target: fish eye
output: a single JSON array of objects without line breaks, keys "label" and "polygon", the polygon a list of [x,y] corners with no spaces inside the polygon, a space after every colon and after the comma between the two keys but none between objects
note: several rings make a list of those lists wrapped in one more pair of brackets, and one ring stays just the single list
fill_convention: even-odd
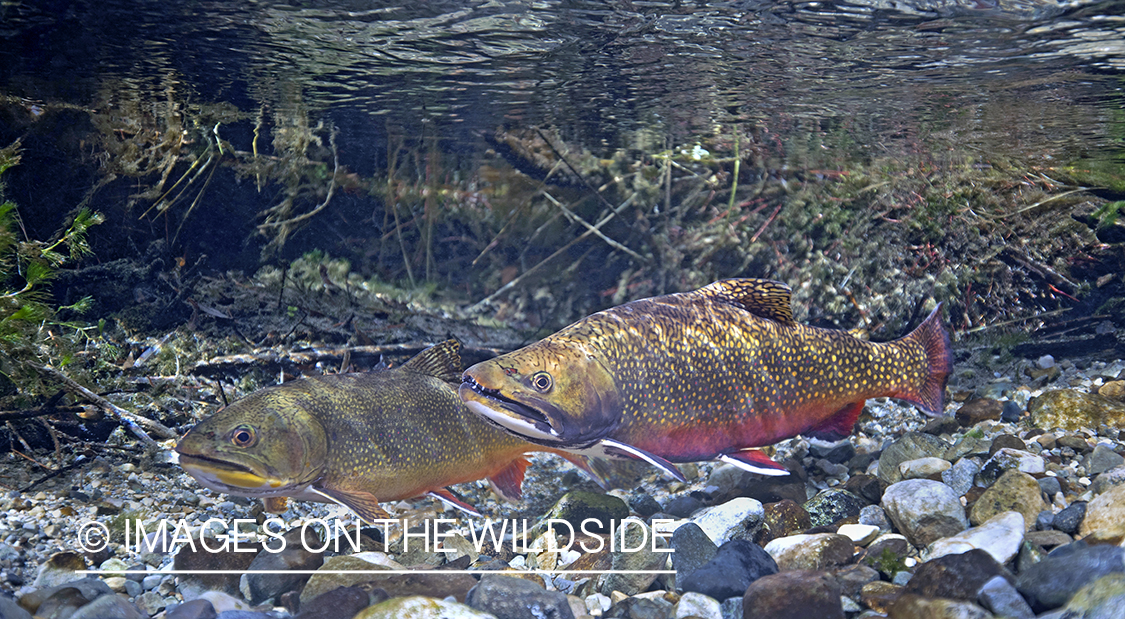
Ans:
[{"label": "fish eye", "polygon": [[248,447],[253,445],[256,441],[256,434],[253,427],[248,426],[239,426],[231,433],[231,440],[233,444],[239,447]]},{"label": "fish eye", "polygon": [[531,377],[530,385],[540,392],[545,393],[551,389],[553,385],[553,380],[550,374],[546,372],[538,372]]}]

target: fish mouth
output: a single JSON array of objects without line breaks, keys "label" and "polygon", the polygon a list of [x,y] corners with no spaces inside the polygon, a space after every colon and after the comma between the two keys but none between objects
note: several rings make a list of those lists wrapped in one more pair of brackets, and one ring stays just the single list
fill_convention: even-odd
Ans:
[{"label": "fish mouth", "polygon": [[503,394],[500,390],[485,387],[466,373],[459,391],[462,399],[468,408],[491,424],[531,442],[556,447],[561,441],[560,436],[551,423],[549,417],[538,410]]},{"label": "fish mouth", "polygon": [[472,376],[464,375],[462,381],[462,387],[466,386],[477,394],[488,400],[496,402],[503,408],[536,424],[543,424],[550,427],[550,422],[546,415],[527,405],[504,395],[500,390],[487,388],[476,381]]},{"label": "fish mouth", "polygon": [[230,461],[197,454],[188,454],[178,451],[180,466],[203,486],[217,491],[244,496],[265,496],[272,495],[284,490],[287,485],[285,481],[257,472],[251,467]]}]

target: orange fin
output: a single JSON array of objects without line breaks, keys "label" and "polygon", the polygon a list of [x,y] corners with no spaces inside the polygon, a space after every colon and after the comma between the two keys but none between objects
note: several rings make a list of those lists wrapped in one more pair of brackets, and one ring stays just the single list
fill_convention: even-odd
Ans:
[{"label": "orange fin", "polygon": [[512,461],[508,466],[496,474],[487,478],[495,493],[505,500],[511,502],[519,501],[522,496],[522,485],[529,462],[526,458],[521,456]]},{"label": "orange fin", "polygon": [[781,464],[773,460],[763,452],[757,449],[747,449],[731,453],[721,455],[716,459],[744,470],[754,473],[771,476],[779,476],[788,475],[789,471]]},{"label": "orange fin", "polygon": [[288,501],[286,497],[266,497],[261,500],[263,500],[264,510],[269,513],[276,514],[282,513],[286,510]]},{"label": "orange fin", "polygon": [[941,321],[941,305],[940,302],[930,315],[913,331],[902,340],[914,341],[922,346],[926,354],[927,376],[925,381],[916,392],[897,393],[892,396],[912,402],[920,406],[926,414],[933,416],[941,416],[944,410],[944,395],[945,387],[952,370],[952,354],[949,334]]},{"label": "orange fin", "polygon": [[369,523],[390,518],[389,514],[379,506],[378,501],[372,494],[361,491],[349,491],[337,489],[319,488],[312,487],[312,491],[333,502],[348,508],[363,520]]},{"label": "orange fin", "polygon": [[780,282],[762,279],[743,278],[735,279],[719,280],[699,290],[703,295],[716,297],[732,305],[737,306],[754,315],[788,325],[795,325],[791,310],[791,290],[789,286]]},{"label": "orange fin", "polygon": [[435,377],[447,382],[460,384],[461,380],[461,361],[459,353],[460,343],[456,340],[451,339],[435,345],[419,353],[402,365],[400,369]]},{"label": "orange fin", "polygon": [[829,441],[837,441],[849,436],[853,433],[854,427],[865,406],[865,399],[861,401],[847,404],[823,422],[802,433],[804,436]]},{"label": "orange fin", "polygon": [[425,493],[428,495],[438,499],[474,517],[481,517],[481,513],[447,488],[441,488]]}]

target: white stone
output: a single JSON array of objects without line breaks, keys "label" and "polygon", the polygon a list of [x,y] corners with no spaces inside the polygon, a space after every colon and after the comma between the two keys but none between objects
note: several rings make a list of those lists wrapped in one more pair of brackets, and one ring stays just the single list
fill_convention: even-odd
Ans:
[{"label": "white stone", "polygon": [[872,542],[880,533],[880,528],[874,525],[852,524],[844,524],[839,527],[837,533],[845,536],[849,538],[859,546],[866,546]]},{"label": "white stone", "polygon": [[1025,523],[1023,515],[1014,511],[1008,511],[996,515],[976,527],[971,528],[955,535],[940,539],[932,543],[923,553],[924,560],[930,560],[946,555],[963,553],[975,549],[982,549],[991,555],[996,561],[1002,565],[1013,559],[1018,552],[1024,537]]},{"label": "white stone", "polygon": [[951,463],[941,458],[933,457],[925,457],[912,460],[904,461],[899,464],[899,470],[904,480],[926,478],[939,474],[951,468]]},{"label": "white stone", "polygon": [[681,597],[674,609],[674,619],[684,619],[688,617],[698,617],[702,619],[723,619],[720,602],[699,592],[686,592]]},{"label": "white stone", "polygon": [[598,617],[608,611],[612,604],[610,598],[600,593],[595,593],[585,597],[585,603],[590,615]]},{"label": "white stone", "polygon": [[699,526],[716,545],[721,545],[745,532],[747,538],[752,529],[764,519],[764,508],[761,502],[747,497],[739,497],[723,504],[702,510],[689,520]]}]

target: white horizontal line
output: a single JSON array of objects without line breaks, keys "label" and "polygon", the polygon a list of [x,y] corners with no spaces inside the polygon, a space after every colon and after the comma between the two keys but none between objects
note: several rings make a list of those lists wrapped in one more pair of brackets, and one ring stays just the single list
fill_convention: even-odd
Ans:
[{"label": "white horizontal line", "polygon": [[400,569],[396,570],[180,570],[158,571],[136,570],[79,570],[75,572],[80,575],[113,576],[128,574],[159,575],[207,575],[260,574],[320,574],[331,575],[364,574],[376,575],[445,574],[508,575],[527,574],[552,575],[567,574],[675,574],[675,570],[590,570],[578,569],[538,570],[513,570],[509,571],[493,570],[474,570],[460,569],[442,570],[438,569],[422,570]]}]

